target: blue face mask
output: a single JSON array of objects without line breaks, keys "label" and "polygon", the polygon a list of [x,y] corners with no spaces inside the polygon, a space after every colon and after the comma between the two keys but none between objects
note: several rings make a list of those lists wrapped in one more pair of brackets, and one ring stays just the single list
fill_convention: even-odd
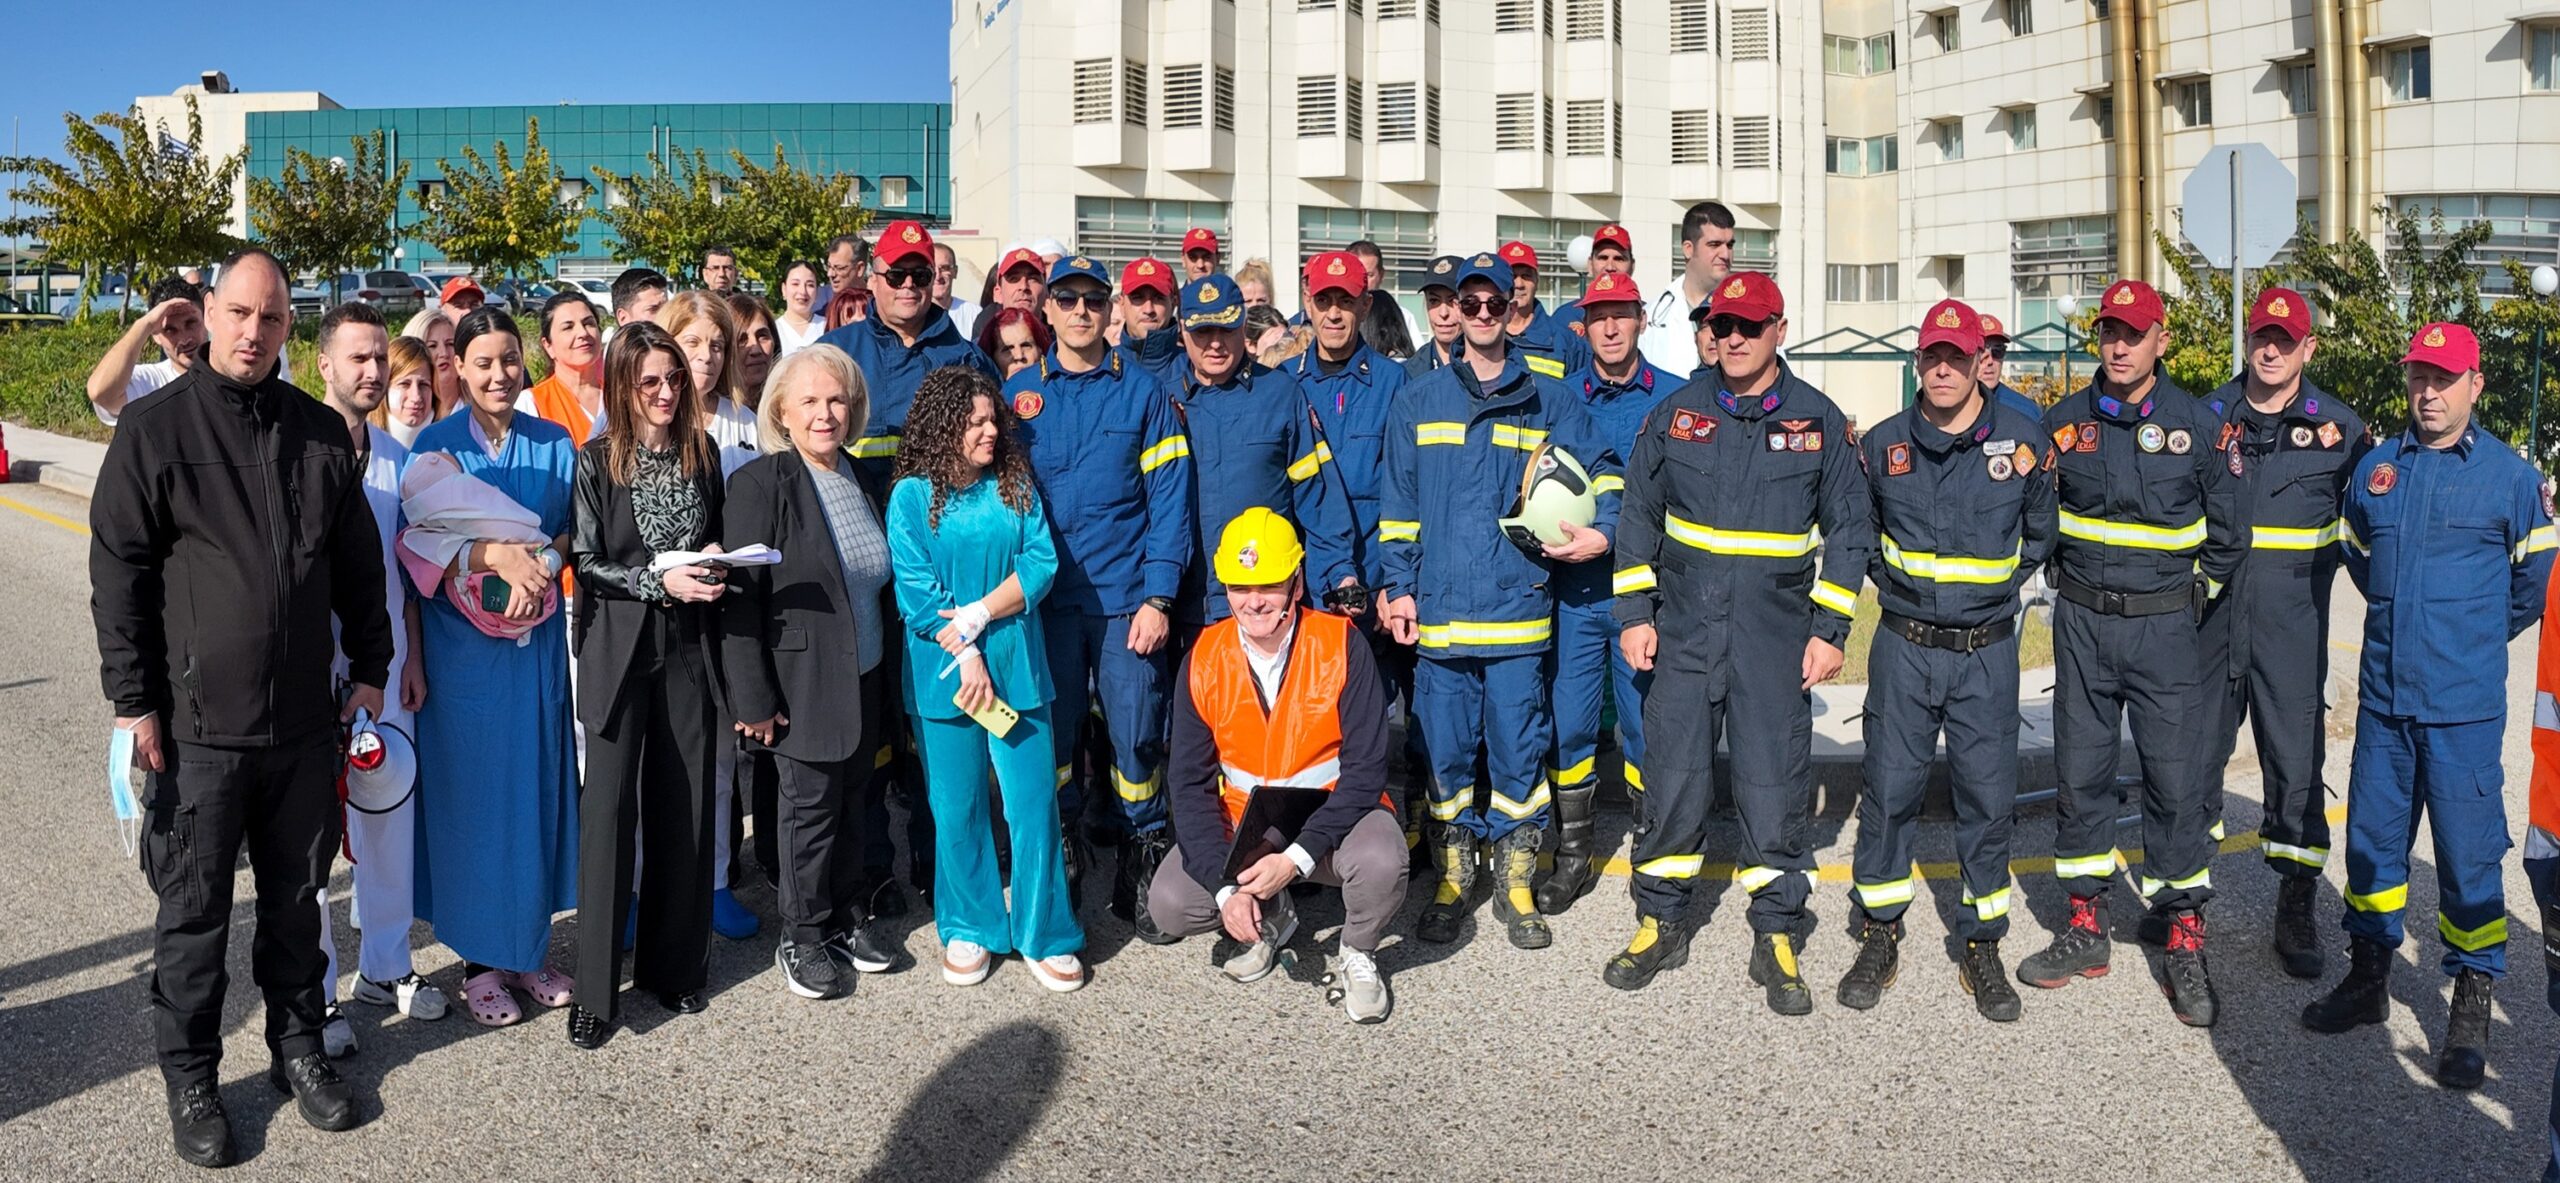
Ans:
[{"label": "blue face mask", "polygon": [[140,833],[139,808],[133,785],[138,772],[135,766],[135,736],[133,730],[123,727],[112,727],[107,760],[107,784],[117,830],[127,858],[137,855]]}]

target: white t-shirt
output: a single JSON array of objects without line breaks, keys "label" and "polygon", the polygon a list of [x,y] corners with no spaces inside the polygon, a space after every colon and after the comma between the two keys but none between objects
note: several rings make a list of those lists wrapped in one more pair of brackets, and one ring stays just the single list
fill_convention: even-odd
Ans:
[{"label": "white t-shirt", "polygon": [[[125,406],[128,407],[180,377],[185,371],[172,361],[162,361],[137,364],[128,379],[125,390]],[[111,427],[116,426],[121,413],[112,413],[93,403],[93,410],[102,424]]]},{"label": "white t-shirt", "polygon": [[1652,365],[1674,379],[1684,380],[1699,364],[1694,327],[1689,317],[1696,306],[1688,301],[1683,281],[1676,279],[1647,303],[1645,326],[1639,338],[1639,353]]},{"label": "white t-shirt", "polygon": [[813,314],[805,334],[793,330],[786,319],[777,316],[774,322],[779,343],[778,357],[787,356],[818,341],[827,331],[822,314]]},{"label": "white t-shirt", "polygon": [[719,400],[711,418],[703,427],[718,447],[724,480],[745,464],[757,457],[758,428],[756,415],[731,399],[724,397]]},{"label": "white t-shirt", "polygon": [[[394,653],[389,669],[382,722],[406,725],[408,714],[400,705],[400,683],[408,655],[405,616],[406,592],[403,571],[393,548],[401,522],[400,476],[410,451],[380,428],[368,426],[370,449],[364,472],[364,495],[381,539],[385,571],[385,598],[394,640]],[[343,679],[350,665],[342,651],[333,662],[334,673]],[[333,637],[340,629],[333,617]]]},{"label": "white t-shirt", "polygon": [[956,330],[963,338],[974,340],[977,322],[982,314],[982,308],[974,301],[963,298],[955,297],[946,311]]}]

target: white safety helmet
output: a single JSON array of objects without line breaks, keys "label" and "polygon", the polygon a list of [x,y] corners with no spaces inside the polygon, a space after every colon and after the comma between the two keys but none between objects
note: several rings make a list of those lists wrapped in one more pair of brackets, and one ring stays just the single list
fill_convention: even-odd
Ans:
[{"label": "white safety helmet", "polygon": [[407,801],[416,787],[418,766],[414,740],[396,724],[375,722],[368,727],[361,726],[351,735],[346,770],[346,799],[349,807],[363,813],[380,814],[394,810]]},{"label": "white safety helmet", "polygon": [[1543,557],[1543,545],[1560,545],[1568,540],[1562,526],[1565,522],[1584,529],[1593,525],[1597,510],[1593,483],[1584,467],[1569,453],[1554,445],[1542,443],[1530,454],[1513,506],[1497,523],[1507,537],[1533,557]]}]

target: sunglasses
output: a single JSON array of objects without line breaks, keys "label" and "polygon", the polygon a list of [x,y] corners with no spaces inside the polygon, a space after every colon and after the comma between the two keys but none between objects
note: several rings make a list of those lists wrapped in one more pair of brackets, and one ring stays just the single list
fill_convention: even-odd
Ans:
[{"label": "sunglasses", "polygon": [[1076,292],[1052,290],[1048,296],[1063,311],[1073,311],[1079,307],[1096,312],[1106,311],[1111,299],[1109,293],[1102,291],[1084,291]]},{"label": "sunglasses", "polygon": [[933,278],[933,271],[928,268],[901,268],[889,268],[880,272],[879,277],[893,289],[900,289],[919,286],[929,286]]},{"label": "sunglasses", "polygon": [[1497,317],[1506,315],[1511,303],[1508,296],[1471,296],[1460,297],[1457,303],[1462,315],[1469,317],[1488,314]]},{"label": "sunglasses", "polygon": [[1759,339],[1767,330],[1772,322],[1746,319],[1733,316],[1716,316],[1709,319],[1707,323],[1710,332],[1719,339],[1739,335],[1747,339]]},{"label": "sunglasses", "polygon": [[2008,344],[1991,344],[1986,347],[1989,354],[1995,359],[2005,359],[2009,351]]}]

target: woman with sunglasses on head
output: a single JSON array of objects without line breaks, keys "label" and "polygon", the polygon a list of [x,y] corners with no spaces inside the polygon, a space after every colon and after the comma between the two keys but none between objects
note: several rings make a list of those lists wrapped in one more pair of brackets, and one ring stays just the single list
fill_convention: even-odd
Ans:
[{"label": "woman with sunglasses on head", "polygon": [[658,570],[654,558],[671,551],[718,551],[724,493],[712,442],[699,426],[685,355],[666,332],[644,321],[618,334],[605,364],[606,434],[581,448],[576,469],[577,657],[581,672],[578,712],[590,735],[586,783],[580,802],[581,841],[579,974],[591,987],[569,1017],[570,1042],[591,1051],[609,1038],[618,1010],[619,935],[634,897],[634,854],[641,854],[633,981],[673,1014],[703,1010],[711,909],[712,784],[718,741],[726,738],[716,689],[717,607],[725,585],[719,571],[694,563]]}]

